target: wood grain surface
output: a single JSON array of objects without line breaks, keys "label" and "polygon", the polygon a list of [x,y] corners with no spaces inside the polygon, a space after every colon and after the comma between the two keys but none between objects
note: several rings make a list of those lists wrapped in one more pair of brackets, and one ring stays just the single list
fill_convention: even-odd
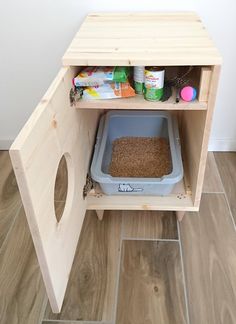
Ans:
[{"label": "wood grain surface", "polygon": [[93,321],[108,321],[113,319],[115,303],[116,283],[116,278],[118,275],[118,262],[120,250],[121,228],[121,215],[119,211],[105,212],[104,217],[102,222],[98,220],[95,211],[88,211],[85,218],[69,281],[62,309],[60,314],[52,314],[49,304],[46,310],[45,319]]},{"label": "wood grain surface", "polygon": [[124,241],[122,250],[121,271],[120,275],[119,292],[116,324],[140,324],[147,323],[152,324],[156,323],[163,324],[182,324],[187,323],[186,320],[184,290],[180,257],[179,242],[173,242],[137,241]]},{"label": "wood grain surface", "polygon": [[221,58],[219,52],[215,47],[199,17],[194,12],[144,13],[126,13],[92,13],[87,16],[66,52],[62,60],[64,65],[72,66],[91,65],[115,65],[126,66],[130,65],[137,66],[154,65],[158,66],[167,65],[208,65],[221,64]]},{"label": "wood grain surface", "polygon": [[123,227],[122,236],[123,239],[174,239],[178,239],[177,226],[176,217],[174,212],[155,211],[123,211],[122,213],[123,217],[122,222]]},{"label": "wood grain surface", "polygon": [[4,151],[0,151],[0,249],[8,234],[15,219],[16,215],[19,211],[22,205],[15,177],[12,168],[8,152]]},{"label": "wood grain surface", "polygon": [[183,257],[185,269],[190,319],[190,324],[236,324],[236,234],[224,194],[203,194],[199,213],[187,213],[180,225],[180,233],[183,249]]},{"label": "wood grain surface", "polygon": [[0,252],[0,323],[13,324],[37,324],[41,315],[41,310],[45,296],[45,290],[31,237],[23,208],[22,206],[15,216],[15,221]]},{"label": "wood grain surface", "polygon": [[176,106],[176,93],[173,92],[172,96],[168,100],[164,102],[160,101],[151,102],[144,99],[143,95],[137,95],[134,97],[124,98],[118,98],[106,100],[84,100],[82,99],[76,103],[75,108],[78,109],[114,109],[145,110],[145,109],[152,110],[180,110],[184,109],[189,110],[207,110],[207,102],[199,102],[198,99],[191,102],[186,102],[180,99],[180,102]]},{"label": "wood grain surface", "polygon": [[[78,67],[62,67],[45,94],[12,144],[9,152],[20,190],[22,200],[32,235],[47,293],[52,308],[55,313],[60,312],[63,301],[81,230],[87,207],[86,201],[83,197],[83,190],[93,150],[98,120],[100,112],[96,110],[91,111],[71,109],[70,100],[68,94],[71,89],[71,81],[76,74]],[[68,168],[68,197],[62,219],[59,224],[55,216],[54,203],[54,192],[56,173],[63,153],[66,159]]]},{"label": "wood grain surface", "polygon": [[204,181],[203,190],[204,193],[220,193],[224,192],[224,191],[222,183],[217,167],[215,159],[214,154],[213,152],[208,152]]},{"label": "wood grain surface", "polygon": [[235,223],[236,223],[236,152],[221,152],[217,153],[214,153],[214,154],[218,168],[223,184],[224,188],[230,207]]}]

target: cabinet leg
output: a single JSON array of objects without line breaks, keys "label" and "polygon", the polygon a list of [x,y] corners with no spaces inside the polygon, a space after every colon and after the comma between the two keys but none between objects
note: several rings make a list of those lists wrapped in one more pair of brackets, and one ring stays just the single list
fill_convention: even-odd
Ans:
[{"label": "cabinet leg", "polygon": [[97,216],[100,221],[103,219],[104,211],[105,210],[96,210],[96,212]]},{"label": "cabinet leg", "polygon": [[181,222],[186,212],[184,211],[176,211],[176,216],[179,222]]}]

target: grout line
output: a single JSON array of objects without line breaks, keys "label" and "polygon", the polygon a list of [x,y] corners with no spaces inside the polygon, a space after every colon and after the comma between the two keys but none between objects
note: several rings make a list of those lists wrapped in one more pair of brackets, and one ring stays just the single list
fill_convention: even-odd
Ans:
[{"label": "grout line", "polygon": [[81,324],[112,324],[112,322],[108,321],[89,321],[73,320],[54,320],[50,319],[52,320],[44,320],[44,322],[42,322],[42,324],[47,323],[57,323],[72,324],[76,323]]},{"label": "grout line", "polygon": [[230,217],[233,224],[234,229],[236,232],[236,226],[235,222],[231,209],[228,199],[227,195],[224,191],[224,194],[227,206],[228,206]]},{"label": "grout line", "polygon": [[123,220],[124,214],[123,216],[123,211],[119,211],[121,212],[121,226],[120,241],[120,245],[119,249],[120,251],[118,260],[118,264],[117,266],[118,268],[116,282],[116,287],[115,300],[113,314],[112,324],[114,324],[116,323],[117,311],[118,302],[119,288],[120,277],[121,267],[121,261],[122,251],[123,233]]},{"label": "grout line", "polygon": [[139,238],[127,237],[123,237],[123,240],[132,241],[157,241],[172,242],[179,242],[179,239],[169,239],[153,238]]},{"label": "grout line", "polygon": [[180,254],[182,270],[183,283],[184,289],[185,303],[187,324],[190,324],[189,307],[188,295],[187,290],[186,278],[183,259],[182,240],[181,242],[180,227],[179,222],[177,222],[177,227],[179,238],[179,242]]},{"label": "grout line", "polygon": [[207,195],[225,195],[225,193],[223,192],[202,192],[202,195],[206,194]]},{"label": "grout line", "polygon": [[234,230],[236,231],[236,225],[232,212],[229,202],[228,197],[226,193],[224,185],[219,171],[217,163],[216,163],[218,175],[219,175],[222,185],[223,191],[223,193],[225,197],[226,203],[228,207],[232,223],[233,223]]},{"label": "grout line", "polygon": [[41,313],[40,311],[39,322],[37,323],[42,324],[44,320],[44,317],[48,301],[47,293],[45,291],[45,295],[44,300],[41,307]]},{"label": "grout line", "polygon": [[222,188],[223,188],[223,193],[224,191],[224,187],[222,179],[219,171],[218,164],[217,164],[214,152],[213,151],[213,155],[216,168],[216,171],[220,180]]},{"label": "grout line", "polygon": [[202,191],[202,194],[224,194],[224,191],[215,192],[217,191],[214,192],[212,191],[207,192],[209,191]]},{"label": "grout line", "polygon": [[226,193],[224,185],[222,179],[221,174],[220,174],[218,165],[216,161],[216,159],[214,153],[213,153],[215,161],[216,166],[217,168],[217,172],[221,182],[223,190],[223,193],[225,196],[226,201],[229,211],[233,225],[235,232],[236,230],[236,223],[234,218],[232,212],[229,202],[228,197]]}]

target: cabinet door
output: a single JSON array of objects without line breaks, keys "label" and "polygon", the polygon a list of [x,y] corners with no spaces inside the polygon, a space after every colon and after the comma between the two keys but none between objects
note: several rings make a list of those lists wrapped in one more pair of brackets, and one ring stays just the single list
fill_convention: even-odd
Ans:
[{"label": "cabinet door", "polygon": [[[62,68],[54,81],[43,98],[14,142],[10,150],[10,154],[30,229],[34,243],[44,281],[51,306],[54,312],[60,312],[72,264],[86,209],[86,201],[83,197],[83,190],[86,180],[86,176],[91,156],[98,118],[98,111],[77,110],[70,106],[69,94],[76,68]],[[64,155],[66,159],[68,172],[68,189],[66,202],[63,214],[59,222],[56,218],[54,208],[54,191],[56,175],[60,159]]]}]

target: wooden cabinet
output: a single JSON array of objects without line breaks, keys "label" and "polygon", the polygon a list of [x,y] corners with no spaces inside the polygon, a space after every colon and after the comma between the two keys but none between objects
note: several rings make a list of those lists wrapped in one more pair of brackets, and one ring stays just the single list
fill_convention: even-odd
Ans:
[{"label": "wooden cabinet", "polygon": [[[51,306],[54,312],[60,311],[86,209],[95,209],[101,219],[103,211],[108,209],[159,210],[175,210],[181,219],[184,211],[195,211],[199,209],[207,154],[208,143],[220,69],[221,58],[197,15],[193,13],[178,13],[125,14],[117,13],[88,15],[63,58],[63,66],[45,95],[14,142],[10,150],[10,154],[36,250]],[[184,180],[180,182],[169,196],[152,197],[142,196],[107,196],[98,191],[91,190],[85,198],[83,192],[94,146],[99,117],[108,109],[128,109],[169,110],[178,117],[180,128],[180,137],[184,166]],[[140,95],[133,98],[104,101],[80,101],[71,106],[69,93],[72,86],[72,79],[81,67],[88,65],[149,65],[176,67],[191,65],[200,71],[198,75],[199,99],[190,103],[181,102],[176,105],[172,97],[168,102],[147,102]],[[68,173],[68,190],[65,208],[61,220],[57,221],[54,209],[54,194],[55,180],[59,162],[63,154],[66,158]]]}]

